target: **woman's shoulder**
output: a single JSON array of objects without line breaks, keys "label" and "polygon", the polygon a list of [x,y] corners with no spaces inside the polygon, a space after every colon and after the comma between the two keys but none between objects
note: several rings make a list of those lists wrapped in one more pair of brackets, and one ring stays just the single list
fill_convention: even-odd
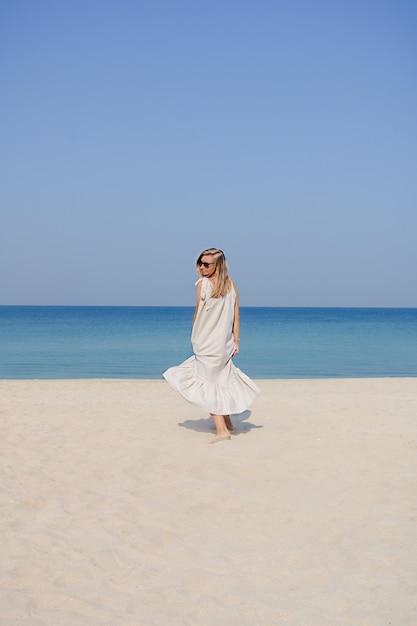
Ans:
[{"label": "woman's shoulder", "polygon": [[211,296],[212,286],[210,280],[206,277],[200,277],[195,284],[197,288],[197,297],[201,297],[202,300],[206,300],[205,299],[210,297]]},{"label": "woman's shoulder", "polygon": [[195,282],[195,286],[198,288],[204,288],[206,289],[210,287],[211,285],[211,281],[206,277],[201,277]]}]

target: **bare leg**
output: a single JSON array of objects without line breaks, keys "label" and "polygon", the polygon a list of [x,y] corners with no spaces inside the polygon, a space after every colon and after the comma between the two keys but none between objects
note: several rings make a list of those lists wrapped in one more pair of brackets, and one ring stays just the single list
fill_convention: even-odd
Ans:
[{"label": "bare leg", "polygon": [[223,415],[219,415],[211,414],[213,420],[216,428],[216,436],[209,443],[214,443],[225,440],[229,440],[231,437],[230,433],[226,425],[225,418]]},{"label": "bare leg", "polygon": [[234,430],[234,426],[231,421],[230,415],[225,415],[224,418],[225,423],[226,427],[229,431]]}]

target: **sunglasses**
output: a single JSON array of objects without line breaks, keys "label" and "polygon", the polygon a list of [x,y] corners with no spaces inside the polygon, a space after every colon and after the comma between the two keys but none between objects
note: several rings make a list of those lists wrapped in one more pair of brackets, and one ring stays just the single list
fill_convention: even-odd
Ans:
[{"label": "sunglasses", "polygon": [[214,263],[210,263],[199,261],[198,264],[201,267],[203,267],[207,269],[208,268],[212,265],[214,265]]}]

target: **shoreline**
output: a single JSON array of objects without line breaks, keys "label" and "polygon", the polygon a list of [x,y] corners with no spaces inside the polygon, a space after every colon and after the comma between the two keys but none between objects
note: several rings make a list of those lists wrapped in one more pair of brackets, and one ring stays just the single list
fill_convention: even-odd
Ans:
[{"label": "shoreline", "polygon": [[0,575],[0,625],[73,626],[160,624],[211,626],[268,626],[273,623],[295,626],[378,626],[390,623],[411,626],[415,623],[415,564],[417,557],[417,530],[415,526],[417,455],[417,378],[255,379],[262,391],[248,412],[233,418],[237,429],[231,440],[208,446],[214,426],[204,411],[186,402],[162,379],[0,379],[0,450],[4,469],[0,524],[3,560]]},{"label": "shoreline", "polygon": [[[334,376],[312,377],[279,377],[269,378],[250,376],[251,379],[260,382],[275,382],[295,381],[304,382],[323,381],[364,380],[405,380],[417,380],[417,376],[404,375],[387,375],[385,376]],[[84,377],[74,378],[70,377],[56,378],[0,378],[0,383],[17,382],[57,382],[61,381],[70,382],[87,381],[85,382],[97,381],[132,382],[163,382],[167,383],[161,374],[161,378],[135,378],[101,377]]]}]

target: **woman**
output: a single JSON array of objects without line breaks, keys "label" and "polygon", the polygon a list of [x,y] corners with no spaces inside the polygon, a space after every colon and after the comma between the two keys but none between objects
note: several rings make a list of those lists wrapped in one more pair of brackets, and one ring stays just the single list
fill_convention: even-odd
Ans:
[{"label": "woman", "polygon": [[210,248],[200,254],[196,263],[198,277],[197,285],[197,297],[191,339],[194,355],[178,366],[168,369],[163,375],[169,384],[189,401],[203,407],[210,413],[216,428],[216,435],[210,443],[231,439],[230,433],[234,428],[229,415],[241,413],[246,410],[259,390],[255,383],[233,364],[232,357],[239,353],[239,311],[237,290],[228,273],[225,255],[220,249]]}]

